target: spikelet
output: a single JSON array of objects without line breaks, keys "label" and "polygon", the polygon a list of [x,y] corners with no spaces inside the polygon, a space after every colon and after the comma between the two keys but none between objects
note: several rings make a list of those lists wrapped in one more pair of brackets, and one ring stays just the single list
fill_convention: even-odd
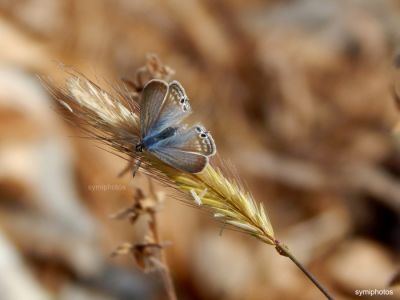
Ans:
[{"label": "spikelet", "polygon": [[98,86],[86,79],[82,79],[76,76],[72,76],[66,81],[67,89],[74,100],[81,106],[83,110],[93,113],[93,117],[94,121],[100,122],[117,129],[126,128],[135,130],[133,134],[138,135],[139,121],[137,115],[116,99],[114,99],[107,93],[99,88]]},{"label": "spikelet", "polygon": [[195,174],[186,173],[167,165],[148,153],[138,153],[134,151],[135,145],[139,138],[139,108],[136,102],[122,93],[111,94],[104,91],[94,83],[79,74],[72,74],[66,83],[66,87],[54,93],[64,106],[86,125],[86,130],[90,135],[112,147],[117,153],[124,154],[131,159],[140,159],[142,163],[141,168],[145,172],[161,182],[177,190],[184,199],[211,212],[215,218],[230,226],[253,236],[268,244],[276,245],[276,242],[273,229],[262,204],[255,202],[250,193],[246,192],[236,180],[225,177],[221,169],[209,164],[201,173]]},{"label": "spikelet", "polygon": [[214,217],[221,221],[249,234],[259,239],[268,244],[275,245],[275,238],[273,228],[262,204],[255,202],[250,193],[245,192],[240,184],[231,179],[226,178],[221,170],[209,164],[201,173],[195,174],[190,174],[179,171],[153,159],[152,166],[156,168],[171,181],[172,185],[176,186],[180,191],[189,196],[194,203],[212,212]]}]

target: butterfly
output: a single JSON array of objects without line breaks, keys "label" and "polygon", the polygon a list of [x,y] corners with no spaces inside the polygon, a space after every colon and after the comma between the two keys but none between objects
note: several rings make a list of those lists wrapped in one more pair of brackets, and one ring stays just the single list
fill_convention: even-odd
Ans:
[{"label": "butterfly", "polygon": [[210,157],[216,153],[216,147],[213,139],[211,135],[200,123],[193,126],[188,126],[181,122],[190,115],[192,111],[189,102],[189,100],[181,84],[177,81],[172,81],[170,84],[162,80],[153,79],[143,87],[140,111],[140,140],[135,148],[137,152],[147,151],[163,162],[177,169],[191,173],[197,173],[202,171],[206,166]]}]

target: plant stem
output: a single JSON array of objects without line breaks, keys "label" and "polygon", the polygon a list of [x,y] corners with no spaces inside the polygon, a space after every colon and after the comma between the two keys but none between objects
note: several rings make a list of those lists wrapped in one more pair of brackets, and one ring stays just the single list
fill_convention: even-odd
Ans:
[{"label": "plant stem", "polygon": [[292,260],[295,264],[312,282],[324,295],[326,298],[330,300],[334,300],[333,296],[331,296],[327,290],[320,283],[300,262],[291,254],[287,247],[276,240],[275,243],[275,247],[279,254],[283,256],[285,256]]},{"label": "plant stem", "polygon": [[[159,266],[165,286],[168,297],[169,300],[177,300],[177,296],[170,271],[166,259],[165,250],[161,246],[160,253],[160,261],[161,265]],[[150,219],[149,226],[154,238],[156,244],[162,245],[162,241],[159,232],[158,227],[157,212],[153,211],[149,213]],[[156,199],[155,189],[150,178],[149,182],[150,192],[155,199]]]},{"label": "plant stem", "polygon": [[[166,257],[164,252],[165,250],[161,248],[160,251],[160,263],[161,261],[160,271],[163,273],[162,276],[165,286],[165,287],[168,297],[169,300],[177,300],[177,298],[171,274],[166,261]],[[154,237],[155,241],[156,244],[160,244],[161,246],[161,241],[158,230],[156,214],[155,212],[150,215],[151,216],[150,227]]]}]

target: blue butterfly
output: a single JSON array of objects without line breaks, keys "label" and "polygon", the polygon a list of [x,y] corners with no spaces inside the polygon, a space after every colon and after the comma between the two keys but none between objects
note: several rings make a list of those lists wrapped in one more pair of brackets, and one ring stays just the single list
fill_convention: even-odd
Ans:
[{"label": "blue butterfly", "polygon": [[216,153],[216,147],[213,139],[210,133],[200,124],[190,127],[181,122],[190,115],[191,109],[188,98],[183,88],[179,82],[175,81],[168,83],[161,80],[153,79],[146,84],[143,90],[142,94],[140,114],[140,123],[141,137],[140,141],[136,146],[136,152],[148,151],[160,160],[173,167],[186,172],[193,173],[197,173],[202,171],[208,163],[209,157]]}]

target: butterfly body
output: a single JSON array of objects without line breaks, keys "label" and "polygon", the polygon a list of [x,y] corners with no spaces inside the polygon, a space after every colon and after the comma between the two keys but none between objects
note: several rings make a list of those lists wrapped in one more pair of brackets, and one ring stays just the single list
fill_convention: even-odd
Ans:
[{"label": "butterfly body", "polygon": [[136,151],[139,152],[147,151],[165,163],[180,170],[192,173],[196,173],[202,171],[208,162],[208,157],[214,155],[216,151],[215,143],[207,130],[201,125],[197,125],[189,127],[181,122],[191,113],[189,101],[182,86],[176,80],[170,83],[160,80],[152,80],[144,87],[142,98],[140,119],[141,127],[141,140],[136,146]]},{"label": "butterfly body", "polygon": [[144,150],[148,150],[150,151],[157,148],[157,144],[161,141],[171,137],[175,135],[177,131],[177,128],[171,127],[167,127],[162,131],[154,135],[145,137],[136,147],[137,151],[141,152]]}]

